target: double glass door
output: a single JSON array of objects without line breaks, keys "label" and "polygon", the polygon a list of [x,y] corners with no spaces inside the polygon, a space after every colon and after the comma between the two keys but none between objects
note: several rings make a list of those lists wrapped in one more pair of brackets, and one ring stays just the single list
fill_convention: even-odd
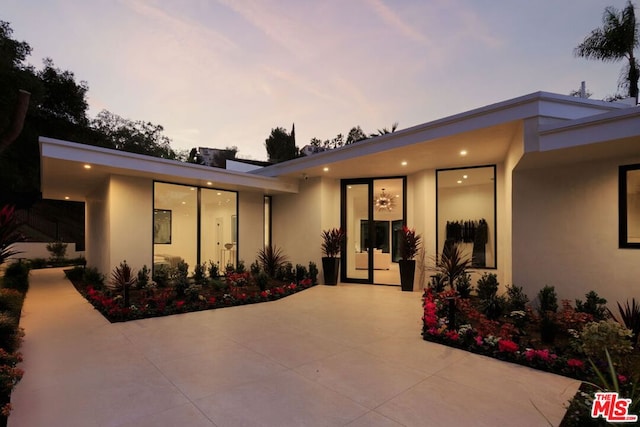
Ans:
[{"label": "double glass door", "polygon": [[342,282],[369,283],[400,286],[398,263],[399,255],[398,235],[405,220],[406,210],[405,205],[406,177],[393,178],[345,180],[342,183],[342,226],[346,233],[346,246],[343,255]]}]

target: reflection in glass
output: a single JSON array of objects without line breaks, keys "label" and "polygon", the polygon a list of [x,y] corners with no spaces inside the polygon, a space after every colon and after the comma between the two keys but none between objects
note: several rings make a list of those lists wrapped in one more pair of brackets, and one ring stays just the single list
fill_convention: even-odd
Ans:
[{"label": "reflection in glass", "polygon": [[463,252],[471,258],[473,267],[478,268],[496,268],[496,259],[495,166],[488,166],[461,169],[437,170],[437,238],[438,252],[441,253],[454,244],[462,245]]}]

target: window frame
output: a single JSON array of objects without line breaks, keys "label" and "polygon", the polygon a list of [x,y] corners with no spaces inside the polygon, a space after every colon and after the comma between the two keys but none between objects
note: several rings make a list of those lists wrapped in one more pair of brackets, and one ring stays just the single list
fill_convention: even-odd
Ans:
[{"label": "window frame", "polygon": [[640,163],[635,163],[637,164],[623,165],[619,166],[619,192],[618,196],[619,204],[618,208],[619,220],[619,249],[640,249],[640,242],[629,242],[628,229],[628,220],[627,216],[628,205],[627,188],[628,172],[635,171],[640,171]]}]

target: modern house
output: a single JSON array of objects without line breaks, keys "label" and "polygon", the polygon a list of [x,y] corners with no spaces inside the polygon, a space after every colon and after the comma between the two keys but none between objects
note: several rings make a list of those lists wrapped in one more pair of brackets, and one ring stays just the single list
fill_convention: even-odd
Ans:
[{"label": "modern house", "polygon": [[283,249],[293,264],[321,263],[321,230],[342,226],[347,235],[347,246],[342,255],[341,282],[399,285],[397,231],[405,223],[423,236],[425,254],[413,288],[419,291],[432,274],[427,268],[446,244],[459,241],[473,258],[475,277],[485,272],[497,273],[500,283],[523,286],[531,299],[543,285],[555,285],[560,298],[576,298],[593,289],[610,301],[625,300],[640,292],[640,108],[623,103],[612,103],[539,92],[462,113],[328,151],[245,172],[187,164],[42,137],[40,141],[42,189],[45,198],[86,202],[86,255],[88,263],[106,274],[124,259],[135,268],[173,263],[180,257],[190,265],[211,261],[223,265],[255,261],[258,250],[269,243]]}]

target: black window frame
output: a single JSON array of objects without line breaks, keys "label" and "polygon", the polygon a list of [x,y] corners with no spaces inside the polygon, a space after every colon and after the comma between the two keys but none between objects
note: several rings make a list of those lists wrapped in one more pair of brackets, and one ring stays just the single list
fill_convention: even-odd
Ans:
[{"label": "black window frame", "polygon": [[623,165],[619,167],[619,196],[618,194],[619,204],[618,210],[619,216],[619,248],[624,249],[640,249],[640,242],[629,242],[628,238],[627,197],[627,184],[628,172],[633,171],[640,171],[640,164],[632,164],[628,165]]}]

